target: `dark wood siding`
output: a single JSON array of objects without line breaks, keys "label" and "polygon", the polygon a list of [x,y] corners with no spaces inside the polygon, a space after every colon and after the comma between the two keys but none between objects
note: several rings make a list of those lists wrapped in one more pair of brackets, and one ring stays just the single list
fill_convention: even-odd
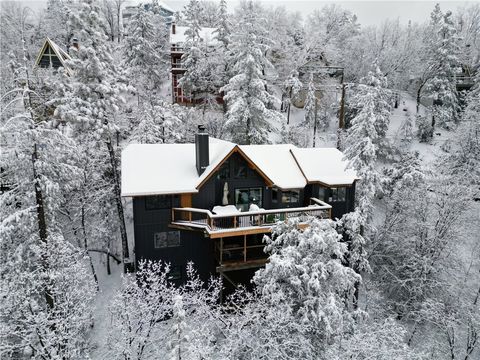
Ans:
[{"label": "dark wood siding", "polygon": [[[181,282],[185,279],[185,267],[188,262],[192,261],[201,278],[207,281],[215,266],[213,256],[213,243],[209,238],[205,238],[202,232],[185,231],[173,229],[169,227],[171,216],[171,209],[151,210],[146,210],[144,197],[133,198],[134,227],[135,243],[135,253],[137,264],[141,259],[156,260],[161,260],[170,263],[172,267],[178,267],[182,274]],[[169,232],[171,231],[180,231],[180,246],[176,247],[169,247],[158,249],[154,245],[154,234],[158,232]],[[178,196],[173,198],[173,206],[180,206]]]}]

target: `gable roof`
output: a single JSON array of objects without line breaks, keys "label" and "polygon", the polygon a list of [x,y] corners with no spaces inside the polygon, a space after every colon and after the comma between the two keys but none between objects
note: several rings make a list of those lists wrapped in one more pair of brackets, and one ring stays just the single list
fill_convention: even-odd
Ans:
[{"label": "gable roof", "polygon": [[[33,67],[49,67],[51,63],[54,68],[62,67],[66,69],[69,74],[71,74],[71,69],[66,65],[65,60],[71,60],[70,55],[60,48],[57,44],[47,37],[44,42],[41,49],[38,54],[35,62]],[[58,59],[59,63],[54,63],[54,58]]]},{"label": "gable roof", "polygon": [[195,144],[129,144],[122,153],[122,196],[139,196],[186,193],[197,193],[199,189],[234,152],[238,152],[264,179],[269,186],[274,186],[284,189],[293,189],[304,188],[307,183],[320,183],[327,186],[344,185],[351,185],[357,178],[353,170],[345,170],[346,163],[341,152],[333,148],[319,148],[301,149],[289,144],[265,145],[240,145],[209,137],[209,156],[210,164],[199,177],[196,169]]},{"label": "gable roof", "polygon": [[307,182],[300,169],[289,151],[296,147],[289,144],[276,144],[274,145],[243,145],[239,146],[242,151],[260,168],[261,168],[277,187],[284,189],[296,189],[305,187]]},{"label": "gable roof", "polygon": [[294,147],[291,152],[298,165],[305,177],[308,183],[320,183],[328,186],[343,185],[351,185],[354,181],[359,179],[353,169],[347,169],[348,162],[344,158],[344,154],[335,148],[298,148]]}]

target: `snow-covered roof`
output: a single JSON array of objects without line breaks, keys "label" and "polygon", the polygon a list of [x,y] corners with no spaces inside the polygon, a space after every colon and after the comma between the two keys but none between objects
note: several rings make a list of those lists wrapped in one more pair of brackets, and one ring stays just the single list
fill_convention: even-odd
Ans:
[{"label": "snow-covered roof", "polygon": [[252,162],[256,164],[275,185],[283,189],[296,189],[305,187],[306,183],[306,180],[291,154],[289,150],[296,148],[295,146],[288,144],[277,144],[273,145],[243,145],[239,148],[249,157]]},{"label": "snow-covered roof", "polygon": [[[170,44],[181,44],[185,42],[188,36],[184,33],[190,28],[183,26],[175,26],[175,34],[172,33],[172,26],[170,32]],[[215,34],[216,28],[202,27],[199,32],[200,38],[209,45],[213,45],[216,43]]]},{"label": "snow-covered roof", "polygon": [[354,170],[350,169],[347,169],[347,163],[344,159],[344,154],[335,148],[292,148],[292,153],[305,177],[309,183],[320,183],[331,186],[336,185],[350,185],[358,178]]},{"label": "snow-covered roof", "polygon": [[199,188],[204,182],[232,152],[238,151],[250,161],[272,185],[284,189],[293,189],[304,188],[307,183],[321,183],[328,186],[345,185],[350,185],[358,179],[354,171],[346,168],[346,163],[343,159],[343,154],[335,148],[298,148],[293,145],[286,144],[264,145],[239,145],[209,137],[209,156],[210,164],[199,177],[196,167],[195,144],[130,144],[122,153],[122,196],[138,196],[189,193],[197,193]]},{"label": "snow-covered roof", "polygon": [[122,154],[122,196],[138,196],[183,193],[198,193],[197,187],[228,154],[234,148],[235,144],[210,137],[209,142],[209,150],[210,164],[201,176],[198,175],[196,167],[195,144],[132,144],[126,147]]}]

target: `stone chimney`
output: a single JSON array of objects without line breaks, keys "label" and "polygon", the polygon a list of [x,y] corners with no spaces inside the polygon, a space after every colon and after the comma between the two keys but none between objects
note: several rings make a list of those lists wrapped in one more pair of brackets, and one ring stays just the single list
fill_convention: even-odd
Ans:
[{"label": "stone chimney", "polygon": [[197,171],[200,176],[209,164],[209,136],[205,129],[205,125],[198,125],[198,131],[195,136],[195,143],[196,165]]}]

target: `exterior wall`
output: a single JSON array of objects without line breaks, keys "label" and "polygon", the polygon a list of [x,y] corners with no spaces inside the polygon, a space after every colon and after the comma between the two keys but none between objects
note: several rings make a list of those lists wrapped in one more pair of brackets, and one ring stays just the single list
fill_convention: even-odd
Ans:
[{"label": "exterior wall", "polygon": [[[133,202],[134,228],[135,240],[135,253],[137,264],[141,259],[156,260],[161,260],[171,263],[172,268],[181,274],[176,282],[180,283],[185,280],[185,267],[188,262],[192,261],[201,278],[206,281],[211,275],[216,273],[217,263],[215,249],[215,242],[219,240],[205,237],[202,231],[179,230],[169,227],[171,220],[171,208],[148,210],[146,206],[146,197],[134,197]],[[272,189],[267,186],[264,179],[254,170],[249,167],[247,163],[238,153],[234,153],[222,167],[205,182],[198,193],[185,195],[171,195],[171,207],[192,207],[212,210],[215,205],[222,205],[224,186],[227,181],[229,193],[228,198],[230,205],[235,204],[235,189],[261,188],[262,194],[262,208],[269,209],[307,206],[310,202],[310,197],[316,197],[332,205],[332,219],[339,218],[344,214],[354,210],[355,184],[345,188],[345,194],[344,201],[337,201],[333,195],[334,190],[318,184],[309,184],[303,189],[299,189],[299,195],[298,202],[283,203],[282,198],[284,191],[277,189],[277,202],[272,202]],[[178,231],[180,235],[180,242],[179,246],[155,248],[155,233],[173,232]],[[242,279],[250,280],[249,274],[254,270],[246,270],[233,276]],[[238,177],[240,167],[246,171],[245,176]]]},{"label": "exterior wall", "polygon": [[[171,216],[171,209],[151,210],[147,210],[145,204],[145,197],[135,197],[133,201],[134,228],[135,242],[135,252],[137,267],[140,260],[144,259],[153,260],[162,260],[171,264],[173,270],[181,272],[180,277],[177,282],[181,283],[185,278],[185,270],[186,264],[190,261],[194,262],[196,270],[202,279],[207,280],[215,270],[215,264],[213,256],[213,243],[210,238],[205,238],[201,232],[187,231],[180,230],[180,246],[176,247],[169,247],[158,249],[154,247],[154,233],[163,232],[178,231],[169,227]],[[180,206],[178,197],[173,196],[173,206]]]}]

